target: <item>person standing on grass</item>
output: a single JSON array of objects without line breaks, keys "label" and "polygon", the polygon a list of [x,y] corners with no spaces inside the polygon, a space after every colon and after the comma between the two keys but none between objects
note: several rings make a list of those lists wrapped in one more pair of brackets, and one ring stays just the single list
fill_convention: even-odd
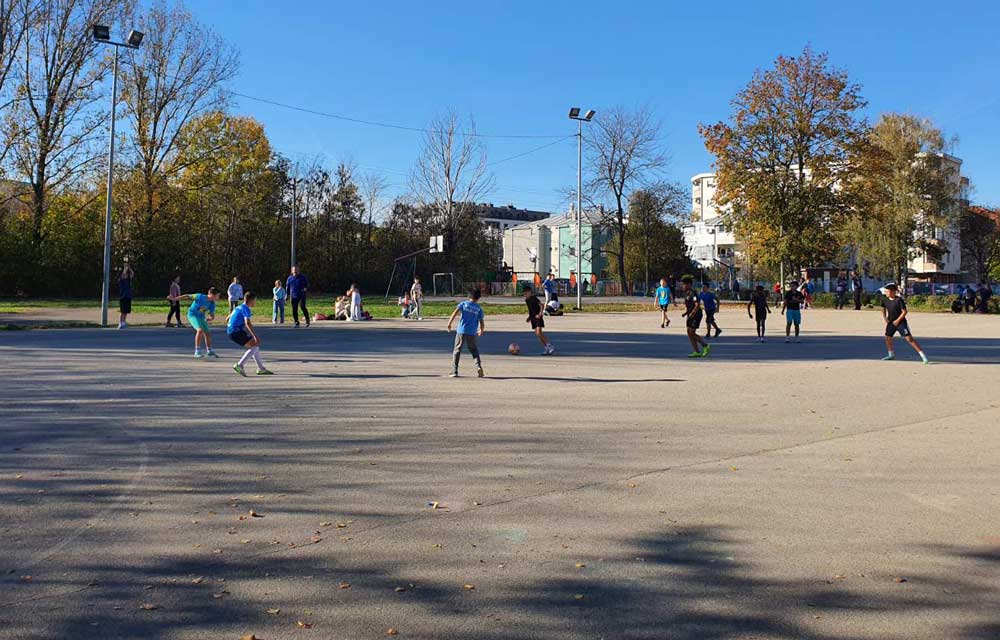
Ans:
[{"label": "person standing on grass", "polygon": [[349,290],[350,300],[350,314],[348,319],[351,321],[360,321],[364,319],[362,313],[362,299],[360,291],[356,283],[352,283]]},{"label": "person standing on grass", "polygon": [[253,307],[256,301],[256,296],[252,291],[247,291],[244,298],[244,302],[232,310],[227,320],[227,335],[233,342],[248,349],[244,354],[233,366],[234,371],[241,376],[246,377],[244,366],[248,360],[253,359],[257,368],[256,375],[273,375],[273,373],[265,367],[259,352],[260,340],[256,334],[251,320]]},{"label": "person standing on grass", "polygon": [[853,290],[853,297],[855,310],[861,310],[862,302],[862,296],[864,291],[863,282],[861,278],[856,271],[852,271],[851,274]]},{"label": "person standing on grass", "polygon": [[552,299],[552,297],[556,292],[557,286],[554,280],[554,276],[552,273],[548,273],[543,284],[545,299],[545,305],[547,306]]},{"label": "person standing on grass", "polygon": [[686,318],[687,334],[693,350],[688,356],[689,358],[706,357],[710,351],[710,345],[697,334],[699,329],[703,314],[699,299],[692,286],[693,280],[686,276],[682,281],[682,293],[684,297],[685,311],[681,316]]},{"label": "person standing on grass", "polygon": [[467,347],[477,365],[477,376],[481,378],[485,377],[476,338],[482,336],[485,330],[484,312],[478,303],[482,293],[477,289],[473,289],[469,292],[467,300],[459,303],[449,318],[446,331],[450,332],[455,319],[458,318],[458,322],[453,350],[453,368],[449,377],[457,378],[461,352],[463,345]]},{"label": "person standing on grass", "polygon": [[881,359],[887,361],[895,359],[893,344],[893,336],[898,332],[917,353],[924,364],[929,364],[929,360],[911,333],[906,318],[908,314],[904,298],[899,295],[897,283],[891,282],[883,287],[886,296],[882,303],[882,313],[885,324],[885,342],[888,354]]},{"label": "person standing on grass", "polygon": [[234,276],[231,283],[228,288],[228,298],[231,312],[233,310],[243,302],[244,294],[242,285],[239,281],[238,277]]},{"label": "person standing on grass", "polygon": [[[748,315],[752,318],[756,317],[756,329],[759,343],[765,342],[765,328],[767,316],[771,311],[768,305],[767,293],[762,285],[757,285],[755,289],[751,294],[747,307]],[[751,307],[754,307],[754,313],[751,313]]]},{"label": "person standing on grass", "polygon": [[791,342],[791,328],[794,324],[795,332],[795,336],[794,340],[797,344],[799,341],[801,318],[801,309],[805,299],[803,292],[804,284],[800,287],[797,283],[793,282],[788,291],[786,291],[782,305],[781,312],[786,318],[786,334],[785,343]]},{"label": "person standing on grass", "polygon": [[[216,302],[220,296],[218,290],[211,286],[205,294],[187,294],[179,296],[177,300],[193,300],[187,313],[189,323],[196,330],[194,358],[213,357],[218,357],[212,348],[209,324],[214,318],[216,307]],[[203,355],[200,350],[200,344],[204,340],[207,353]]]},{"label": "person standing on grass", "polygon": [[848,285],[846,276],[843,272],[839,272],[835,290],[836,294],[836,301],[835,308],[838,310],[842,310],[846,303],[846,296]]},{"label": "person standing on grass", "polygon": [[273,289],[273,297],[272,324],[284,323],[284,318],[285,302],[287,295],[286,291],[280,280],[276,280]]},{"label": "person standing on grass", "polygon": [[166,321],[165,327],[172,327],[171,318],[176,315],[176,327],[180,328],[182,325],[180,312],[181,308],[180,302],[178,298],[181,296],[180,279],[180,275],[175,275],[172,280],[170,285],[167,299],[170,305],[170,309]]},{"label": "person standing on grass", "polygon": [[292,305],[292,314],[295,328],[300,326],[298,313],[300,306],[304,317],[307,329],[310,325],[311,321],[306,305],[306,301],[308,289],[308,280],[304,275],[300,274],[297,266],[291,266],[291,274],[286,281],[286,289]]},{"label": "person standing on grass", "polygon": [[422,320],[422,301],[423,297],[422,292],[422,287],[419,276],[414,275],[412,284],[410,290],[410,298],[413,309],[408,316],[417,320]]},{"label": "person standing on grass", "polygon": [[132,288],[134,273],[126,257],[119,279],[119,305],[120,317],[118,327],[119,330],[127,328],[127,318],[132,309],[132,299],[133,295]]},{"label": "person standing on grass", "polygon": [[525,286],[523,292],[528,312],[528,316],[525,321],[530,323],[531,327],[536,336],[539,340],[543,347],[543,351],[541,355],[550,355],[554,354],[554,347],[544,334],[544,309],[540,301],[530,286]]},{"label": "person standing on grass", "polygon": [[715,292],[711,290],[707,282],[702,285],[702,291],[699,297],[706,317],[706,330],[705,339],[711,338],[711,330],[715,328],[715,338],[721,334],[721,330],[715,320],[715,315],[719,308],[719,301]]},{"label": "person standing on grass", "polygon": [[672,300],[672,294],[667,282],[667,278],[661,278],[660,283],[655,293],[656,303],[659,307],[661,311],[661,328],[665,328],[669,326],[670,322],[668,315],[668,307]]}]

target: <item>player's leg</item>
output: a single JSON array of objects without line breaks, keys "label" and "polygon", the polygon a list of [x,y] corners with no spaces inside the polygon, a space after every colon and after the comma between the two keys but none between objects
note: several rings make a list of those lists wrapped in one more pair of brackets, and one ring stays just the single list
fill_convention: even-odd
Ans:
[{"label": "player's leg", "polygon": [[309,327],[311,323],[311,318],[306,305],[307,303],[307,296],[303,295],[300,300],[303,316],[307,327]]},{"label": "player's leg", "polygon": [[466,343],[477,367],[477,374],[480,378],[484,377],[484,374],[481,361],[477,338],[476,336],[466,336]]},{"label": "player's leg", "polygon": [[453,377],[458,375],[458,370],[462,348],[464,343],[464,334],[456,333],[453,349],[453,364],[452,375]]}]

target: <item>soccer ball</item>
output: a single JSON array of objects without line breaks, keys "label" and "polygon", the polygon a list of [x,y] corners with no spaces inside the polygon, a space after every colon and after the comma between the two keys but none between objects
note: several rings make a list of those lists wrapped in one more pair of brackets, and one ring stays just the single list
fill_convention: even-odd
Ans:
[{"label": "soccer ball", "polygon": [[510,343],[508,347],[508,353],[511,355],[519,355],[520,351],[520,346],[516,343]]}]

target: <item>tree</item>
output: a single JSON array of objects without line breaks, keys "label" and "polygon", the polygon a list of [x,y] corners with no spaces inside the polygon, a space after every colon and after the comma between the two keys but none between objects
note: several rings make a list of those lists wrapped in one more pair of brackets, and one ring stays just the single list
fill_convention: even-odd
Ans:
[{"label": "tree", "polygon": [[845,223],[846,239],[869,261],[876,272],[893,276],[900,284],[905,284],[910,260],[922,254],[930,260],[940,261],[947,249],[941,240],[957,223],[958,175],[944,154],[945,144],[944,136],[930,121],[910,115],[885,114],[857,146],[851,162],[856,172],[844,182],[843,193],[851,203],[853,213]]},{"label": "tree", "polygon": [[857,112],[866,106],[858,85],[851,82],[846,72],[830,67],[826,53],[816,53],[808,45],[798,57],[779,56],[771,69],[756,71],[751,82],[732,99],[733,112],[728,122],[698,126],[707,148],[714,156],[717,175],[716,206],[730,208],[735,230],[743,242],[745,256],[757,265],[774,268],[787,262],[799,267],[830,260],[837,249],[833,236],[847,209],[835,186],[852,172],[851,151],[866,129]]},{"label": "tree", "polygon": [[963,210],[959,220],[959,227],[963,260],[963,270],[972,271],[976,280],[982,281],[989,280],[992,274],[1000,265],[1000,209],[975,206],[970,206]]},{"label": "tree", "polygon": [[51,191],[79,180],[99,154],[93,143],[107,121],[107,113],[95,103],[101,96],[100,85],[109,67],[107,56],[98,56],[98,45],[93,38],[90,27],[95,24],[115,24],[119,16],[130,8],[131,0],[49,0],[40,3],[23,39],[15,68],[18,98],[7,111],[4,127],[6,136],[12,146],[12,162],[18,174],[32,189],[27,196],[32,213],[31,220],[32,245],[37,253],[45,239],[42,226]]},{"label": "tree", "polygon": [[186,166],[175,159],[183,153],[184,163],[200,162],[220,150],[216,147],[203,148],[202,155],[194,155],[179,147],[179,143],[195,139],[190,130],[183,138],[179,132],[205,112],[221,109],[226,99],[219,86],[236,75],[238,68],[238,57],[232,48],[210,30],[200,25],[180,2],[169,7],[158,1],[147,10],[127,20],[132,23],[141,24],[148,35],[140,49],[128,49],[123,67],[121,96],[134,130],[131,140],[132,152],[141,177],[144,199],[143,223],[149,224],[158,211],[158,192],[169,178]]},{"label": "tree", "polygon": [[[33,0],[0,0],[0,111],[6,110],[17,98],[15,93],[11,92],[7,82],[16,60],[36,8]],[[0,176],[3,171],[3,164],[10,146],[10,140],[0,140]]]},{"label": "tree", "polygon": [[667,163],[667,157],[660,144],[660,124],[649,109],[641,108],[631,111],[616,106],[592,122],[591,134],[585,138],[591,175],[587,185],[588,198],[592,203],[610,200],[610,206],[604,208],[604,223],[611,227],[613,234],[612,244],[606,251],[615,257],[623,291],[628,291],[628,280],[625,267],[625,252],[628,199],[634,190],[656,182]]},{"label": "tree", "polygon": [[686,249],[679,228],[667,222],[677,222],[686,206],[685,192],[678,184],[668,183],[632,192],[629,199],[628,221],[626,226],[624,251],[625,275],[634,278],[642,272],[645,288],[649,286],[651,274],[667,272],[680,259],[685,259]]},{"label": "tree", "polygon": [[471,118],[464,124],[455,112],[448,112],[431,120],[424,138],[423,147],[411,174],[410,183],[411,189],[418,202],[432,214],[432,231],[444,235],[446,260],[450,271],[455,273],[463,247],[457,246],[462,232],[471,228],[479,229],[481,225],[474,213],[476,203],[488,192],[493,183],[492,175],[488,174],[486,150],[476,133],[475,124]]}]

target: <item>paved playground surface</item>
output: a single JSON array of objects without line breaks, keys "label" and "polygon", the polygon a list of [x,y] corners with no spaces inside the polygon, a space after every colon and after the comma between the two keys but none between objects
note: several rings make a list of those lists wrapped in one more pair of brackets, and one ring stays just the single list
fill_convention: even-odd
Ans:
[{"label": "paved playground surface", "polygon": [[[229,369],[238,352],[218,328],[219,361],[194,361],[189,330],[157,328],[0,332],[2,439],[0,446],[0,638],[284,639],[291,638],[579,638],[986,639],[1000,636],[1000,317],[912,314],[911,326],[936,364],[923,367],[906,344],[897,343],[898,361],[884,363],[880,318],[873,311],[806,311],[803,343],[785,345],[778,336],[780,317],[772,316],[768,343],[754,342],[752,320],[728,307],[718,318],[725,331],[708,359],[690,360],[679,314],[665,332],[653,313],[576,315],[548,320],[558,356],[541,357],[522,317],[489,317],[482,345],[488,379],[478,380],[466,354],[461,379],[447,379],[451,341],[442,320],[318,324],[308,330],[262,326],[263,355],[278,376],[240,379]],[[527,355],[505,354],[514,339]]]}]

